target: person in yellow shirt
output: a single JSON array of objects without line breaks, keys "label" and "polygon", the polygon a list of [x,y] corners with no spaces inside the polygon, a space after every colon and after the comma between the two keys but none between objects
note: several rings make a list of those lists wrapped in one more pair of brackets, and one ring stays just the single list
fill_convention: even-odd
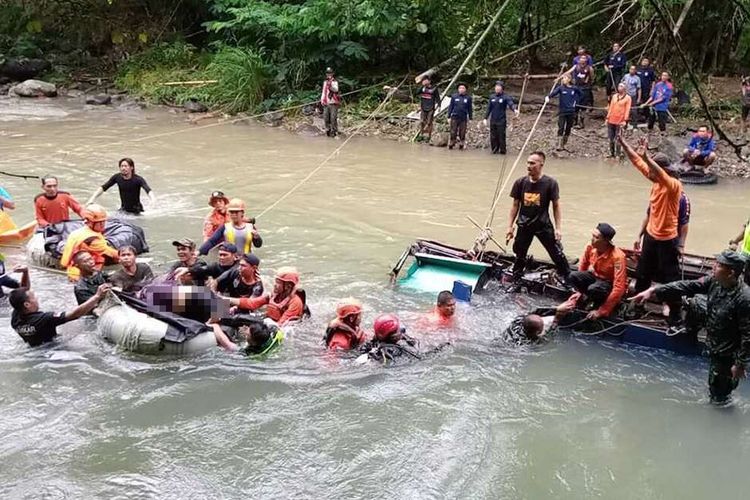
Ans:
[{"label": "person in yellow shirt", "polygon": [[107,213],[101,205],[93,204],[86,207],[85,216],[85,225],[71,233],[68,237],[59,263],[66,269],[70,281],[77,281],[80,276],[80,270],[76,267],[74,259],[75,255],[83,251],[90,253],[93,258],[97,270],[101,270],[108,259],[112,264],[119,261],[118,250],[109,245],[103,235],[107,218]]}]

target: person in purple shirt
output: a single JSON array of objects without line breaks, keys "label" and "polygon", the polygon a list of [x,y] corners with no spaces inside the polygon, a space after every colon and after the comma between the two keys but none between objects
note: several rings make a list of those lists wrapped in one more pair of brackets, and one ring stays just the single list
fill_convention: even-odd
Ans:
[{"label": "person in purple shirt", "polygon": [[714,163],[717,158],[715,151],[715,142],[707,126],[703,125],[698,128],[697,134],[694,134],[688,146],[683,152],[683,158],[682,162],[687,164],[694,168],[699,168],[706,167]]},{"label": "person in purple shirt", "polygon": [[594,60],[592,56],[588,54],[586,48],[583,46],[579,46],[577,50],[577,55],[573,59],[573,66],[578,65],[580,58],[586,58],[589,66],[593,68],[594,64]]}]

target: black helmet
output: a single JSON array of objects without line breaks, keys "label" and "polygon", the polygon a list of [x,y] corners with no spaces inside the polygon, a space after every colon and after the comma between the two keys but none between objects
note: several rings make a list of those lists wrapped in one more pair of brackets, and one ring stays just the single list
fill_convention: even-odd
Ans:
[{"label": "black helmet", "polygon": [[327,67],[325,71],[327,75],[328,74],[334,74],[334,71],[332,67]]}]

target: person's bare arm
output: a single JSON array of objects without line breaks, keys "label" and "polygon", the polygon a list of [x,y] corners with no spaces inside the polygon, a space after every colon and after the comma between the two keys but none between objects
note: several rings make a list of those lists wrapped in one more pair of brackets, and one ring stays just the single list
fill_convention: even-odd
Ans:
[{"label": "person's bare arm", "polygon": [[96,191],[89,199],[86,203],[86,205],[90,205],[90,204],[94,203],[95,200],[104,193],[104,191],[100,186]]},{"label": "person's bare arm", "polygon": [[218,323],[212,323],[208,325],[211,326],[217,343],[219,346],[229,352],[233,352],[238,350],[238,346],[228,338],[228,337],[223,331]]},{"label": "person's bare arm", "polygon": [[506,235],[506,243],[510,241],[514,237],[514,232],[513,228],[520,209],[520,202],[518,199],[514,199],[513,204],[510,211],[508,229]]},{"label": "person's bare arm", "polygon": [[646,215],[642,221],[638,235],[637,239],[634,243],[633,249],[640,252],[642,239],[646,231],[648,220],[648,215]]},{"label": "person's bare arm", "polygon": [[734,238],[729,241],[729,245],[735,247],[732,249],[736,249],[737,245],[744,240],[744,236],[747,225],[746,223],[743,227],[742,231]]},{"label": "person's bare arm", "polygon": [[562,223],[562,214],[560,200],[558,199],[552,202],[553,209],[553,213],[555,224],[555,236],[556,240],[560,241],[562,237],[561,227]]},{"label": "person's bare arm", "polygon": [[683,225],[679,227],[679,234],[678,249],[681,255],[684,251],[689,231],[689,223]]},{"label": "person's bare arm", "polygon": [[30,288],[31,285],[28,267],[24,266],[18,266],[14,268],[14,272],[21,273],[20,287],[26,288]]},{"label": "person's bare arm", "polygon": [[65,313],[65,317],[66,321],[71,321],[79,318],[91,312],[101,300],[108,291],[112,288],[111,284],[104,283],[98,287],[96,294],[74,309]]}]

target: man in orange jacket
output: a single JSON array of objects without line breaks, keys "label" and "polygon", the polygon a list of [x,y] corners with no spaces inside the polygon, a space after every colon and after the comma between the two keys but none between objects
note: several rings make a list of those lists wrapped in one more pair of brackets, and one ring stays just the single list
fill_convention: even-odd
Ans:
[{"label": "man in orange jacket", "polygon": [[630,112],[632,104],[632,98],[626,92],[626,87],[625,83],[620,83],[617,88],[617,92],[610,98],[606,120],[610,149],[610,159],[619,156],[620,152],[619,144],[617,144],[617,138],[620,133],[621,129],[625,127],[630,117]]},{"label": "man in orange jacket", "polygon": [[327,348],[333,350],[350,350],[359,347],[365,340],[365,333],[360,327],[362,319],[362,304],[353,298],[349,298],[340,303],[337,307],[336,312],[336,318],[328,324],[324,340]]},{"label": "man in orange jacket", "polygon": [[72,281],[77,281],[80,276],[80,270],[75,266],[74,259],[75,255],[83,251],[90,253],[93,258],[97,270],[101,270],[107,259],[114,263],[119,262],[118,250],[109,245],[103,235],[107,218],[107,212],[99,205],[94,204],[87,207],[85,213],[85,225],[71,233],[68,237],[59,263],[67,269],[68,278]]},{"label": "man in orange jacket", "polygon": [[255,297],[229,298],[230,305],[237,306],[243,310],[255,311],[266,305],[266,316],[281,326],[289,322],[301,319],[305,314],[305,294],[299,287],[299,272],[294,267],[281,267],[276,273],[273,293]]},{"label": "man in orange jacket", "polygon": [[213,191],[209,200],[209,205],[214,209],[205,217],[203,228],[203,242],[207,241],[220,227],[230,222],[227,207],[229,200],[222,191]]},{"label": "man in orange jacket", "polygon": [[587,246],[579,264],[579,270],[572,272],[569,276],[569,284],[582,294],[582,300],[589,300],[596,309],[592,310],[588,315],[589,320],[611,315],[622,299],[627,289],[628,283],[626,257],[623,251],[611,243],[616,233],[615,229],[607,223],[600,223],[592,232],[591,243]]}]

